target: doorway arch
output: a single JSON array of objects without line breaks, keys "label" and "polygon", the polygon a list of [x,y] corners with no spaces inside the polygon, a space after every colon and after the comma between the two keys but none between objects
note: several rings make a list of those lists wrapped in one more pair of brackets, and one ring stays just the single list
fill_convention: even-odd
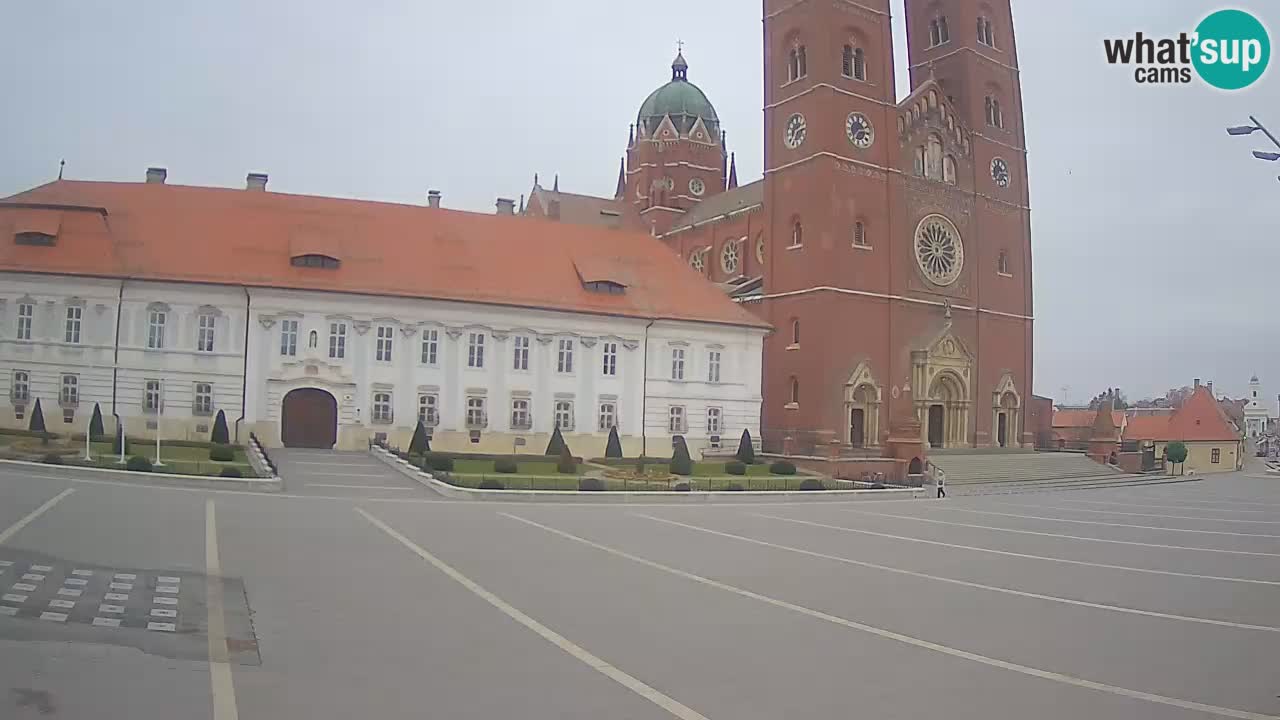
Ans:
[{"label": "doorway arch", "polygon": [[285,395],[282,401],[281,426],[281,439],[284,447],[332,449],[337,441],[337,402],[333,395],[326,391],[316,388],[300,388],[291,391]]}]

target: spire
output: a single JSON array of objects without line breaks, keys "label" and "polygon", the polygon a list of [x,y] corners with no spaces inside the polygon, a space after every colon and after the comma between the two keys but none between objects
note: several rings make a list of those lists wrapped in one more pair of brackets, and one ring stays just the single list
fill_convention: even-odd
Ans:
[{"label": "spire", "polygon": [[539,177],[538,173],[535,172],[533,183],[535,189],[539,186]]},{"label": "spire", "polygon": [[559,192],[559,177],[557,172],[554,179],[553,192]]},{"label": "spire", "polygon": [[631,124],[629,127],[629,133],[628,148],[635,144],[635,124]]},{"label": "spire", "polygon": [[683,42],[678,40],[678,53],[672,64],[672,81],[687,81],[688,64],[682,54]]},{"label": "spire", "polygon": [[520,199],[519,212],[522,216],[526,211],[525,200],[525,195],[521,193]]},{"label": "spire", "polygon": [[626,167],[625,156],[620,161],[620,165],[615,196],[615,198],[619,198],[624,197],[626,185]]},{"label": "spire", "polygon": [[736,167],[736,153],[731,153],[730,165],[728,181],[728,190],[736,189],[738,186],[738,181]]}]

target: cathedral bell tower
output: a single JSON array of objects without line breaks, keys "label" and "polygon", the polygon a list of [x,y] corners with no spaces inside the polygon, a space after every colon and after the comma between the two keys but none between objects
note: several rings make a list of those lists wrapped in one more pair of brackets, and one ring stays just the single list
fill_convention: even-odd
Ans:
[{"label": "cathedral bell tower", "polygon": [[670,81],[650,94],[642,105],[629,137],[624,175],[619,184],[620,199],[630,204],[646,226],[660,235],[670,229],[683,213],[725,189],[728,156],[725,149],[724,136],[716,111],[704,93],[688,79],[688,63],[680,52],[672,64]]}]

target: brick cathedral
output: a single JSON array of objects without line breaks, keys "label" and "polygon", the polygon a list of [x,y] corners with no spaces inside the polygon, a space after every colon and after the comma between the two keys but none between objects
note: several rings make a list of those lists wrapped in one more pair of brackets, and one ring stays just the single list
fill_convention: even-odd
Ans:
[{"label": "brick cathedral", "polygon": [[765,344],[762,431],[765,448],[804,454],[831,450],[873,453],[908,436],[932,447],[1031,446],[1023,415],[1032,387],[1032,272],[1027,169],[1019,75],[1009,0],[906,0],[911,94],[896,101],[889,0],[764,0],[764,178],[741,186],[715,108],[693,81],[682,53],[672,64],[671,80],[646,98],[633,125],[613,198],[575,195],[535,184],[524,212],[571,222],[647,228],[705,277],[776,328]]}]

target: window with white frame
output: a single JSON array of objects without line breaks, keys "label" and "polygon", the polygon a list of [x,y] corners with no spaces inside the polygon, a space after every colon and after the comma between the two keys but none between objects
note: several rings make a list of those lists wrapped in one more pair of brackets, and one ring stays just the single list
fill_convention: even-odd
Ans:
[{"label": "window with white frame", "polygon": [[717,383],[721,381],[721,352],[717,350],[713,350],[708,353],[708,382]]},{"label": "window with white frame", "polygon": [[393,339],[394,327],[383,325],[377,327],[376,350],[376,360],[380,362],[392,362]]},{"label": "window with white frame", "polygon": [[194,384],[193,407],[193,413],[197,415],[211,415],[213,412],[213,389],[211,383],[198,382]]},{"label": "window with white frame", "polygon": [[554,417],[555,427],[563,431],[572,431],[574,424],[573,402],[568,400],[557,400],[554,405]]},{"label": "window with white frame", "polygon": [[478,332],[469,333],[468,348],[468,368],[484,368],[485,334]]},{"label": "window with white frame", "polygon": [[143,411],[149,413],[156,413],[160,411],[162,403],[162,397],[161,382],[155,378],[144,382],[143,405]]},{"label": "window with white frame", "polygon": [[466,413],[466,425],[470,428],[484,428],[487,424],[487,419],[486,398],[483,396],[470,396],[467,398]]},{"label": "window with white frame", "polygon": [[28,402],[30,398],[30,377],[28,371],[18,370],[13,372],[12,376],[10,396],[12,400],[15,404]]},{"label": "window with white frame", "polygon": [[388,392],[374,392],[373,397],[371,419],[373,423],[391,423],[393,419],[392,402],[392,395]]},{"label": "window with white frame", "polygon": [[147,346],[148,349],[162,349],[165,345],[165,329],[167,321],[167,312],[160,310],[149,310]]},{"label": "window with white frame", "polygon": [[617,406],[614,401],[600,402],[598,417],[598,428],[600,432],[608,432],[613,428],[617,426]]},{"label": "window with white frame", "polygon": [[715,407],[711,407],[707,408],[706,425],[707,435],[721,435],[723,427],[723,412],[721,408]]},{"label": "window with white frame", "polygon": [[532,419],[530,409],[530,400],[527,398],[513,398],[511,404],[511,429],[516,430],[529,430],[532,426]]},{"label": "window with white frame", "polygon": [[31,303],[19,303],[17,307],[17,316],[16,339],[21,340],[31,340],[34,314],[34,305]]},{"label": "window with white frame", "polygon": [[418,419],[425,425],[429,427],[438,425],[439,419],[438,405],[439,405],[438,395],[434,393],[421,393],[418,398]]},{"label": "window with white frame", "polygon": [[978,42],[989,47],[996,48],[994,37],[992,24],[989,18],[983,17],[977,18],[977,38]]},{"label": "window with white frame", "polygon": [[73,344],[79,344],[81,340],[81,327],[83,312],[83,308],[79,306],[71,306],[67,308],[64,339],[66,343]]},{"label": "window with white frame", "polygon": [[438,363],[439,343],[439,329],[423,329],[420,340],[421,344],[420,349],[420,363],[427,365],[435,365]]},{"label": "window with white frame", "polygon": [[865,222],[861,220],[855,221],[853,244],[856,247],[871,247],[867,236]]},{"label": "window with white frame", "polygon": [[61,377],[61,386],[59,400],[60,404],[64,406],[73,406],[78,405],[79,400],[78,383],[78,376],[74,374],[63,374]]},{"label": "window with white frame", "polygon": [[686,353],[684,348],[677,347],[672,349],[671,380],[684,380],[685,374],[685,357]]},{"label": "window with white frame", "polygon": [[345,353],[347,334],[347,323],[339,321],[331,321],[329,329],[329,336],[328,357],[331,359],[345,359]]},{"label": "window with white frame", "polygon": [[212,352],[214,348],[216,317],[212,314],[205,313],[198,316],[197,351],[204,352]]},{"label": "window with white frame", "polygon": [[669,421],[668,428],[670,433],[675,434],[681,434],[687,432],[687,426],[684,406],[671,406],[669,409]]},{"label": "window with white frame", "polygon": [[616,342],[605,342],[602,346],[602,371],[605,376],[616,376],[617,372],[617,367],[618,347]]},{"label": "window with white frame", "polygon": [[285,319],[281,323],[280,353],[284,356],[296,356],[299,321],[297,320]]},{"label": "window with white frame", "polygon": [[557,367],[557,372],[562,373],[573,373],[573,364],[574,342],[572,339],[560,339],[558,344]]},{"label": "window with white frame", "polygon": [[513,339],[513,369],[523,371],[529,369],[530,338],[526,336],[515,336]]}]

